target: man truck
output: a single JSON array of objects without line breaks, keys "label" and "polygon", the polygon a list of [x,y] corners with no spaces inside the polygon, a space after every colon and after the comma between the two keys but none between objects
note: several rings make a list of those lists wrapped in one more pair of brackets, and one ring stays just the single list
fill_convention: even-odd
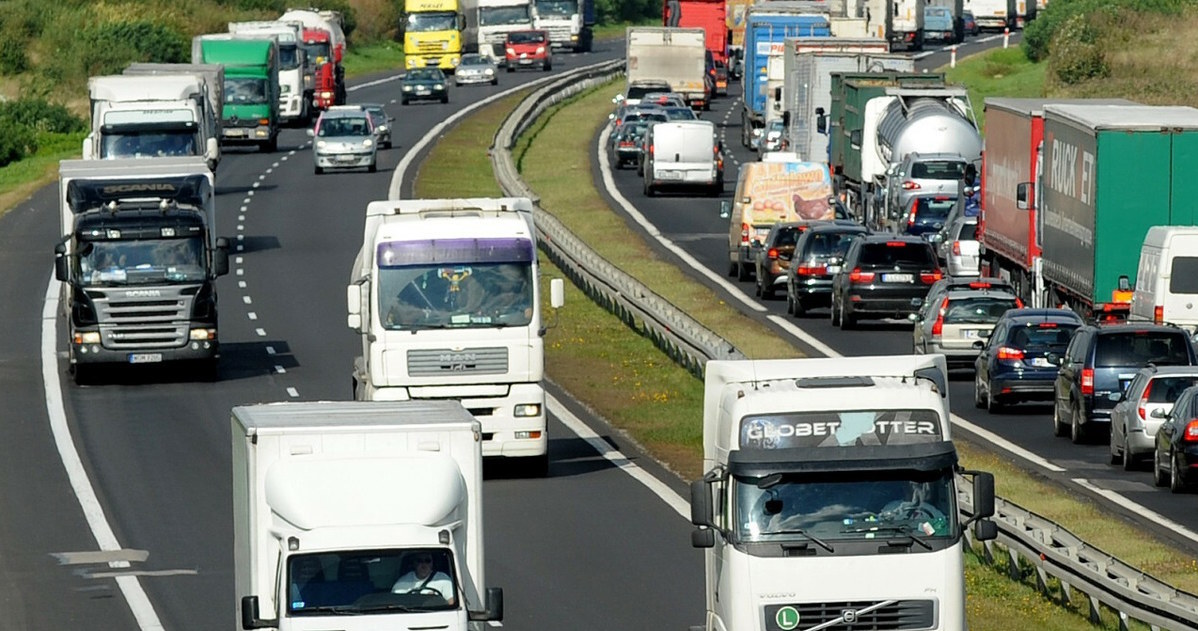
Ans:
[{"label": "man truck", "polygon": [[356,629],[444,629],[448,631],[483,631],[487,622],[503,619],[502,589],[485,587],[480,425],[460,404],[450,401],[379,403],[349,402],[286,402],[233,407],[231,414],[233,515],[234,519],[234,581],[241,629],[271,628],[286,631],[325,628]]},{"label": "man truck", "polygon": [[221,64],[225,67],[224,103],[222,109],[222,142],[228,144],[252,144],[265,151],[276,152],[279,130],[279,64],[278,43],[273,39],[242,39],[228,33],[199,35],[192,39],[192,63]]},{"label": "man truck", "polygon": [[[363,243],[354,263],[347,291],[348,326],[361,335],[362,351],[352,368],[355,400],[458,399],[482,422],[484,456],[520,458],[534,474],[544,474],[548,465],[546,411],[543,385],[543,322],[532,202],[525,198],[468,199],[419,199],[371,202],[367,208]],[[551,284],[551,304],[555,309],[562,304],[563,281],[555,278]]]},{"label": "man truck", "polygon": [[494,58],[502,62],[505,58],[505,44],[508,33],[532,29],[534,24],[532,0],[477,0],[477,21],[479,49],[487,48],[493,53]]},{"label": "man truck", "polygon": [[592,50],[593,36],[593,28],[596,22],[594,0],[534,0],[534,27],[548,32],[552,47],[570,48],[575,52],[588,52]]},{"label": "man truck", "polygon": [[[947,367],[943,355],[819,359],[711,361],[706,366],[703,413],[703,477],[691,485],[692,545],[705,551],[706,631],[733,629],[895,628],[895,620],[903,620],[902,628],[960,630],[966,627],[964,560],[965,531],[973,523],[977,540],[995,538],[993,474],[962,469],[950,433]],[[958,492],[959,476],[972,476],[970,517],[962,517]]]},{"label": "man truck", "polygon": [[62,284],[62,307],[68,323],[68,357],[76,382],[85,383],[96,366],[118,364],[153,364],[172,361],[186,361],[198,364],[206,377],[214,377],[219,355],[216,278],[228,272],[228,241],[215,236],[214,178],[203,159],[191,157],[144,160],[65,160],[60,163],[60,222],[62,239],[55,247],[55,276]]},{"label": "man truck", "polygon": [[477,10],[477,0],[405,0],[402,29],[406,69],[436,67],[446,71],[452,71],[459,65],[462,54],[475,51],[479,46],[478,25],[475,15]]}]

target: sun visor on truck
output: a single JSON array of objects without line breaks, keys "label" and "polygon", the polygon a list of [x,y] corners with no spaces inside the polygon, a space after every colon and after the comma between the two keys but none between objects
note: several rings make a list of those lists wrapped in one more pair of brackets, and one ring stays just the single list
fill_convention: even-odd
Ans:
[{"label": "sun visor on truck", "polygon": [[203,206],[212,194],[211,184],[206,176],[199,174],[171,177],[156,177],[152,179],[135,180],[107,179],[102,180],[82,179],[74,179],[68,183],[66,198],[73,212],[80,213],[95,209],[111,201],[124,202],[139,200],[172,200],[180,205]]},{"label": "sun visor on truck", "polygon": [[825,447],[793,447],[773,449],[741,449],[728,452],[728,470],[733,476],[758,477],[780,473],[801,473],[907,470],[920,471],[941,471],[955,466],[958,460],[955,447],[950,441],[917,444],[837,446]]},{"label": "sun visor on truck", "polygon": [[379,267],[395,267],[409,265],[499,263],[531,263],[535,257],[532,241],[528,239],[510,238],[461,238],[457,239],[434,239],[403,241],[389,241],[378,244],[377,259]]}]

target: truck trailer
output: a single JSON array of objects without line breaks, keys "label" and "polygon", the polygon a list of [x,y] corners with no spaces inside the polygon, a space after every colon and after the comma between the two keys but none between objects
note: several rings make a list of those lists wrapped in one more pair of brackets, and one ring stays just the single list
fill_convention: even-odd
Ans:
[{"label": "truck trailer", "polygon": [[[995,538],[993,475],[961,468],[950,434],[947,367],[943,355],[819,359],[712,361],[706,365],[703,412],[703,477],[691,484],[692,545],[704,550],[706,606],[704,630],[739,629],[894,628],[900,619],[903,628],[962,630],[966,628],[964,549],[966,531],[972,523],[978,541]],[[961,476],[972,477],[971,517],[962,517],[958,490]]]},{"label": "truck trailer", "polygon": [[449,631],[483,631],[487,622],[503,619],[502,589],[485,587],[480,424],[459,404],[451,401],[379,403],[347,402],[272,403],[233,407],[231,415],[235,593],[240,629],[272,628],[287,631],[334,627],[342,629],[445,629]]},{"label": "truck trailer", "polygon": [[729,31],[726,25],[726,0],[669,0],[663,3],[663,27],[700,28],[704,30],[706,37],[706,48],[716,62],[728,63]]},{"label": "truck trailer", "polygon": [[79,384],[89,382],[96,368],[103,365],[154,364],[179,361],[197,364],[203,377],[214,379],[219,355],[216,278],[228,272],[228,241],[215,235],[214,177],[200,157],[142,159],[61,161],[59,195],[61,240],[55,247],[55,277],[62,283],[60,303],[68,324],[68,353],[71,370]]},{"label": "truck trailer", "polygon": [[697,109],[710,109],[709,94],[706,87],[706,42],[703,30],[697,28],[641,27],[627,28],[627,76],[629,85],[642,82],[663,81],[669,84],[673,91],[682,95],[688,104]]},{"label": "truck trailer", "polygon": [[[483,456],[518,458],[535,474],[544,475],[548,464],[545,394],[542,384],[544,361],[541,295],[532,202],[525,198],[471,199],[419,199],[371,202],[367,208],[363,243],[352,268],[347,293],[349,327],[361,335],[362,350],[353,367],[354,399],[372,401],[458,399],[483,423]],[[555,309],[562,304],[563,280],[551,282],[551,302]]]},{"label": "truck trailer", "polygon": [[1136,278],[1139,250],[1151,225],[1195,225],[1198,221],[1198,180],[1191,175],[1198,169],[1198,155],[1188,150],[1198,138],[1198,109],[1180,106],[1046,104],[1044,108],[1043,148],[1035,181],[1018,185],[1016,199],[1021,208],[1036,198],[1040,200],[1037,229],[1041,237],[1044,305],[1066,305],[1085,317],[1101,320],[1126,319],[1132,295],[1131,279]]}]

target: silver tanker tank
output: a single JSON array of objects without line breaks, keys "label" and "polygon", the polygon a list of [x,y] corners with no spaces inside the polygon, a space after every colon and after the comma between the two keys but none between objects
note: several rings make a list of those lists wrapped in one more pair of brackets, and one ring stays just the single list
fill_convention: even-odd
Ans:
[{"label": "silver tanker tank", "polygon": [[913,150],[923,153],[957,153],[970,162],[981,159],[982,139],[972,120],[956,105],[950,103],[948,96],[915,97],[904,95],[890,103],[879,123],[877,148],[881,158],[888,163],[897,162]]}]

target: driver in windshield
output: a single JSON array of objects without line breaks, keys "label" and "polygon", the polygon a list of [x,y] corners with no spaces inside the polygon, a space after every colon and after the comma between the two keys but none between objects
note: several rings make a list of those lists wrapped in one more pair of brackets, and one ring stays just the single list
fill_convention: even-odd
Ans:
[{"label": "driver in windshield", "polygon": [[432,554],[428,552],[419,552],[409,555],[413,569],[402,576],[394,583],[391,592],[396,593],[440,595],[449,604],[454,604],[453,596],[454,592],[451,578],[445,573],[435,569]]}]

